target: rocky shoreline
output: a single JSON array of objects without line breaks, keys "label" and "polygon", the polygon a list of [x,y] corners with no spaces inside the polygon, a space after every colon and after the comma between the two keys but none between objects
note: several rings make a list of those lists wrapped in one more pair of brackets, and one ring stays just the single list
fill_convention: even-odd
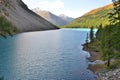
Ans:
[{"label": "rocky shoreline", "polygon": [[120,69],[114,69],[116,70],[106,71],[97,73],[98,77],[98,79],[96,80],[120,80]]},{"label": "rocky shoreline", "polygon": [[89,69],[94,72],[97,76],[97,79],[95,80],[120,80],[120,69],[107,70],[101,67],[103,66],[100,64],[105,64],[105,62],[101,60],[98,60],[99,58],[98,59],[99,55],[97,51],[94,51],[90,49],[86,46],[86,44],[83,45],[83,50],[84,50],[90,53],[91,57],[87,59],[89,60],[89,61],[93,63],[94,64],[90,64],[88,68]]}]

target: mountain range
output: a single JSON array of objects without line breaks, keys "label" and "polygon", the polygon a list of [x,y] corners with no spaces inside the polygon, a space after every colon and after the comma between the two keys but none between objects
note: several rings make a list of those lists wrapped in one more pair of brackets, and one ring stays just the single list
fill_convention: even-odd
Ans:
[{"label": "mountain range", "polygon": [[92,10],[89,12],[80,17],[75,19],[69,24],[64,26],[64,27],[69,28],[74,28],[87,27],[87,28],[90,27],[97,27],[102,24],[104,26],[108,25],[109,23],[108,13],[112,11],[113,7],[113,4],[108,4],[110,5],[107,5],[103,7],[102,7]]},{"label": "mountain range", "polygon": [[62,14],[58,16],[48,11],[42,10],[38,8],[35,8],[31,10],[33,11],[44,18],[45,19],[54,24],[55,25],[59,26],[63,26],[71,22],[73,19],[72,17],[69,17],[63,14]]},{"label": "mountain range", "polygon": [[[6,20],[8,21],[17,28],[19,32],[35,31],[46,30],[54,29],[58,29],[58,27],[52,24],[46,20],[35,13],[29,9],[28,8],[26,4],[24,4],[22,0],[0,0],[0,16],[3,16],[5,19]],[[5,20],[4,22],[6,22]]]}]

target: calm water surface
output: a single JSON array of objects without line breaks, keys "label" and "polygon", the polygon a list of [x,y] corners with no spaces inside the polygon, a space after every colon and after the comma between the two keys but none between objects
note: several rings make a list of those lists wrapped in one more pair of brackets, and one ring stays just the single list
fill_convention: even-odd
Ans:
[{"label": "calm water surface", "polygon": [[95,80],[95,75],[91,71],[87,69],[89,61],[86,59],[89,55],[88,53],[82,50],[82,45],[85,41],[87,32],[90,30],[86,29],[62,29],[60,30],[55,30],[40,32],[32,32],[24,33],[16,35],[13,37],[9,37],[6,39],[0,38],[0,76],[4,76],[5,80]]}]

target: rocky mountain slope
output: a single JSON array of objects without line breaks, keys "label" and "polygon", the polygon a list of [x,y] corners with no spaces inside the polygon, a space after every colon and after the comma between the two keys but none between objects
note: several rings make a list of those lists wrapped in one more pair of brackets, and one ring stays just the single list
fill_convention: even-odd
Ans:
[{"label": "rocky mountain slope", "polygon": [[9,21],[17,28],[19,32],[35,31],[43,30],[58,29],[56,26],[47,21],[41,17],[39,16],[35,13],[28,9],[28,7],[24,4],[22,0],[0,0],[0,15],[3,16]]},{"label": "rocky mountain slope", "polygon": [[48,11],[42,10],[38,9],[40,8],[34,8],[36,9],[32,9],[33,11],[47,20],[54,24],[58,26],[62,26],[67,24],[73,20],[73,18],[70,18],[64,15],[65,16],[62,15],[58,16]]},{"label": "rocky mountain slope", "polygon": [[72,21],[74,18],[66,16],[67,15],[62,14],[60,15],[59,16],[59,17],[68,22],[68,23]]},{"label": "rocky mountain slope", "polygon": [[108,13],[111,12],[112,8],[113,10],[113,5],[111,4],[107,5],[103,7],[102,7],[92,10],[84,15],[80,17],[75,19],[69,24],[63,27],[71,28],[74,27],[80,28],[78,27],[97,27],[101,24],[104,26],[108,24],[109,24],[108,17]]}]

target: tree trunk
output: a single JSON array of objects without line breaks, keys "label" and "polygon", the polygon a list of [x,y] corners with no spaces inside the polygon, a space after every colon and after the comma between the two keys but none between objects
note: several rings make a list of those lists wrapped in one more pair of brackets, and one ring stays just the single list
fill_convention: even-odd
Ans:
[{"label": "tree trunk", "polygon": [[111,60],[111,59],[108,59],[107,65],[109,68]]}]

